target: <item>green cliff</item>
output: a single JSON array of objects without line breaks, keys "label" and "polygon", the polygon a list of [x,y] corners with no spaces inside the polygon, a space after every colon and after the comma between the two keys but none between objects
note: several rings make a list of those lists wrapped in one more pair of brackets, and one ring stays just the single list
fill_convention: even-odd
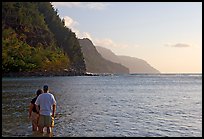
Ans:
[{"label": "green cliff", "polygon": [[65,27],[64,20],[60,18],[57,12],[49,2],[2,2],[2,73],[16,72],[14,73],[23,72],[44,72],[57,73],[66,71],[78,73],[84,73],[86,69],[82,51],[75,34],[69,28]]}]

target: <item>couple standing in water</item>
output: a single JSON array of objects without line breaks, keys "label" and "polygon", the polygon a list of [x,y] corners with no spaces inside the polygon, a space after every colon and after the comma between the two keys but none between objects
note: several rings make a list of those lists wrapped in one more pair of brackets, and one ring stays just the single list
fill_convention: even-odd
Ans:
[{"label": "couple standing in water", "polygon": [[39,89],[38,89],[36,93],[36,97],[31,100],[29,111],[29,117],[32,121],[32,130],[35,131],[39,130],[42,134],[43,132],[43,128],[46,127],[47,127],[47,132],[48,134],[51,133],[51,128],[55,127],[54,126],[54,119],[56,108],[56,101],[53,95],[54,94],[49,93],[48,85],[44,85],[43,88],[43,90]]}]

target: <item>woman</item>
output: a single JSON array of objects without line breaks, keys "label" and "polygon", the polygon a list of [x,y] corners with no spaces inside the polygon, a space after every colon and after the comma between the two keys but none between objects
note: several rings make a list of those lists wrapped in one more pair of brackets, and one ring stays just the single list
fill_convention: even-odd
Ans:
[{"label": "woman", "polygon": [[36,109],[35,102],[38,96],[44,92],[40,89],[38,89],[36,93],[36,97],[32,99],[29,107],[29,117],[32,121],[32,131],[37,131],[38,126],[39,114]]}]

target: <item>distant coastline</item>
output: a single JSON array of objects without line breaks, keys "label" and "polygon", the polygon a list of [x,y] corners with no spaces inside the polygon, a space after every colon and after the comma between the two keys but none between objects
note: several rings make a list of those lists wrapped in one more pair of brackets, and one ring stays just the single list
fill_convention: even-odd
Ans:
[{"label": "distant coastline", "polygon": [[[82,73],[74,71],[62,71],[60,72],[16,72],[2,73],[2,77],[42,77],[59,76],[101,76],[116,75],[120,75],[120,74],[108,73],[94,73],[88,72]],[[202,73],[131,73],[128,75],[202,75]],[[123,74],[121,74],[121,75],[125,75]]]}]

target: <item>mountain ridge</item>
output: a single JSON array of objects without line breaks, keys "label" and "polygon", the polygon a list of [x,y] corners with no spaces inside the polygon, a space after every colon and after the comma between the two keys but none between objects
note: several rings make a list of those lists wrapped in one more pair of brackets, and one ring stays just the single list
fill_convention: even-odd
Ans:
[{"label": "mountain ridge", "polygon": [[82,38],[84,39],[78,39],[79,41],[80,46],[81,46],[85,61],[86,65],[86,70],[87,72],[96,73],[129,73],[129,69],[122,65],[121,64],[112,62],[103,58],[100,53],[99,54],[96,48],[92,42],[92,41],[87,38]]},{"label": "mountain ridge", "polygon": [[97,51],[106,59],[116,63],[119,63],[123,65],[129,69],[129,73],[160,73],[160,71],[151,66],[149,63],[144,60],[138,58],[127,56],[117,55],[113,53],[110,49],[105,48],[101,46],[96,46]]}]

